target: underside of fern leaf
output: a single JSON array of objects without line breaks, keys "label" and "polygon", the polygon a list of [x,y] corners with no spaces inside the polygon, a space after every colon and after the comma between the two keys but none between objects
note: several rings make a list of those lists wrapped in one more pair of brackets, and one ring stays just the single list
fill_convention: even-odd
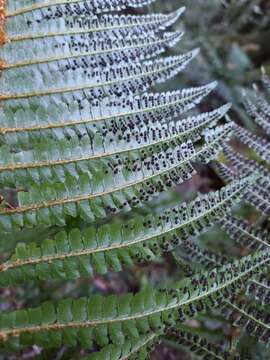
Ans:
[{"label": "underside of fern leaf", "polygon": [[[178,118],[204,98],[215,87],[214,83],[200,87],[167,93],[146,94],[145,90],[170,78],[185,68],[198,51],[172,57],[154,58],[169,45],[173,45],[182,35],[165,32],[167,28],[178,19],[184,9],[165,15],[128,16],[99,14],[113,9],[118,10],[128,6],[145,5],[145,1],[85,2],[66,2],[33,3],[7,6],[6,34],[7,42],[1,49],[0,56],[3,69],[1,77],[1,121],[0,138],[1,168],[0,181],[3,188],[18,189],[17,206],[0,210],[0,227],[6,232],[38,226],[38,224],[64,226],[68,217],[78,217],[88,222],[139,206],[172,185],[186,180],[194,174],[193,163],[197,161],[209,161],[216,156],[222,143],[230,134],[230,126],[218,131],[210,143],[198,149],[197,143],[205,129],[216,124],[228,110],[228,106],[194,117]],[[89,12],[95,16],[89,20]]]},{"label": "underside of fern leaf", "polygon": [[248,182],[244,181],[236,182],[216,193],[199,197],[191,203],[169,209],[155,216],[142,217],[138,216],[125,223],[114,222],[98,227],[89,227],[83,230],[73,229],[70,233],[60,232],[51,240],[46,240],[39,246],[34,243],[29,245],[19,244],[16,249],[14,254],[9,261],[0,266],[0,285],[6,285],[33,278],[45,279],[49,278],[75,278],[81,275],[89,276],[95,272],[103,274],[111,268],[116,271],[120,271],[123,265],[131,265],[135,262],[152,259],[161,252],[170,250],[182,243],[190,236],[194,236],[204,230],[215,221],[223,217],[232,203],[236,203],[246,189]]},{"label": "underside of fern leaf", "polygon": [[[270,238],[269,228],[270,202],[269,192],[270,188],[270,178],[269,165],[270,161],[269,152],[269,139],[270,107],[267,98],[267,94],[259,93],[256,86],[256,94],[251,98],[245,98],[245,103],[247,112],[257,125],[264,130],[263,136],[259,136],[238,125],[234,125],[236,138],[243,144],[249,148],[248,152],[252,157],[239,153],[230,145],[224,145],[224,152],[225,156],[228,161],[227,165],[217,166],[219,174],[223,177],[225,181],[235,181],[236,178],[256,173],[257,175],[257,180],[248,190],[244,197],[245,201],[254,207],[257,212],[257,222],[252,224],[248,221],[228,214],[219,222],[233,240],[243,249],[249,253],[253,253],[259,251],[267,252],[270,246],[269,242]],[[270,297],[269,288],[269,268],[268,266],[261,269],[260,273],[251,277],[245,294],[238,298],[234,298],[233,301],[227,301],[224,312],[229,319],[234,321],[234,325],[243,329],[244,332],[255,338],[257,342],[262,342],[269,347],[269,311],[268,306]],[[265,73],[263,75],[263,81],[267,87],[269,80]]]},{"label": "underside of fern leaf", "polygon": [[[229,184],[218,191],[198,196],[191,201],[151,213],[140,212],[155,198],[169,189],[190,179],[196,174],[198,164],[207,164],[217,158],[235,129],[231,122],[222,120],[229,109],[230,103],[201,114],[193,110],[216,88],[216,82],[172,91],[160,91],[158,86],[182,72],[198,54],[198,49],[177,55],[163,54],[181,40],[183,33],[172,29],[185,9],[166,14],[137,15],[135,9],[150,4],[153,0],[10,0],[3,3],[0,39],[0,119],[0,188],[2,192],[15,194],[13,204],[3,197],[0,209],[0,230],[3,236],[13,236],[16,247],[0,266],[0,286],[5,287],[44,281],[71,280],[84,277],[89,279],[162,257],[163,253],[182,246],[191,261],[200,261],[207,271],[198,271],[165,289],[148,287],[130,294],[105,296],[98,294],[76,299],[43,302],[38,308],[29,307],[0,314],[0,338],[2,349],[15,351],[33,345],[45,348],[67,346],[98,350],[88,359],[145,359],[152,346],[165,337],[181,323],[201,312],[233,303],[234,297],[243,291],[245,282],[268,265],[270,257],[266,239],[262,238],[255,254],[228,262],[226,257],[215,255],[194,245],[193,238],[227,215],[232,205],[237,204],[245,193],[253,194],[255,186],[263,186],[265,174],[257,176],[246,170],[244,177],[231,176]],[[254,148],[268,161],[268,147],[239,130],[243,141]],[[48,239],[20,242],[21,236],[31,230],[33,235],[40,228],[48,230]],[[218,356],[216,348],[201,340],[195,353]],[[246,238],[249,231],[242,223],[224,222],[224,227],[233,227]],[[180,337],[185,344],[192,347],[192,339],[183,333]],[[251,241],[263,236],[260,232],[252,232]]]}]

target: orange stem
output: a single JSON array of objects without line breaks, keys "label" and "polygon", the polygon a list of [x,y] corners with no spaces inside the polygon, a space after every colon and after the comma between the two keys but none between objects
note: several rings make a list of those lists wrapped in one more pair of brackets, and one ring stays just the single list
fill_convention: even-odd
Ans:
[{"label": "orange stem", "polygon": [[6,0],[0,0],[0,46],[4,45],[5,44],[7,40],[5,32],[5,28],[6,12]]}]

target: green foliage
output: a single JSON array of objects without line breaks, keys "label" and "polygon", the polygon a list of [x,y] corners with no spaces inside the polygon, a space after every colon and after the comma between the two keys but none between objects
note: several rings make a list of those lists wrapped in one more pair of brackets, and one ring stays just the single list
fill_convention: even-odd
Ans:
[{"label": "green foliage", "polygon": [[177,329],[173,329],[169,334],[170,338],[185,349],[189,350],[193,354],[203,359],[216,359],[220,360],[227,359],[235,360],[240,358],[237,356],[230,356],[230,353],[222,348],[222,346],[210,343],[204,338],[200,337],[198,334],[194,334],[186,331],[180,331]]},{"label": "green foliage", "polygon": [[224,294],[231,295],[242,287],[244,281],[264,265],[270,261],[270,253],[267,251],[242,260],[229,263],[219,270],[214,269],[209,273],[198,273],[193,278],[185,280],[182,287],[168,290],[164,289],[156,290],[148,288],[134,295],[130,294],[121,296],[112,295],[107,297],[103,297],[99,295],[94,295],[89,299],[84,298],[75,300],[67,299],[62,300],[56,305],[49,302],[45,303],[38,308],[19,310],[15,312],[2,315],[0,319],[1,323],[1,338],[8,344],[15,347],[36,344],[43,346],[57,347],[63,343],[68,346],[75,346],[78,340],[83,346],[91,346],[92,339],[101,346],[107,345],[110,341],[117,344],[124,344],[125,338],[138,338],[142,334],[152,331],[163,331],[165,326],[173,326],[177,321],[182,321],[188,316],[193,316],[199,311],[214,307],[224,301]]},{"label": "green foliage", "polygon": [[[146,359],[157,342],[168,339],[174,339],[202,358],[236,358],[236,351],[225,344],[212,344],[181,328],[201,314],[221,310],[229,319],[235,311],[248,321],[240,323],[246,331],[266,342],[269,329],[267,314],[252,303],[268,304],[269,285],[265,276],[270,257],[269,247],[265,233],[231,217],[230,209],[244,197],[267,215],[269,210],[265,186],[269,177],[268,169],[234,155],[226,144],[234,133],[268,163],[270,150],[268,144],[223,118],[232,105],[224,105],[211,111],[203,112],[196,108],[216,87],[216,82],[174,91],[160,91],[158,86],[179,74],[200,53],[197,49],[180,54],[160,56],[177,45],[183,35],[182,31],[173,31],[172,27],[184,12],[183,8],[168,14],[139,15],[133,10],[153,2],[149,0],[87,0],[19,1],[9,0],[6,5],[5,44],[0,49],[1,92],[0,97],[0,184],[3,201],[0,208],[1,247],[5,251],[0,269],[0,286],[15,290],[21,284],[37,287],[45,283],[52,287],[58,281],[69,284],[68,280],[87,281],[158,260],[166,253],[173,252],[178,265],[189,263],[190,272],[163,287],[148,285],[125,294],[97,294],[93,291],[83,297],[50,296],[35,307],[25,301],[19,309],[9,309],[0,313],[0,339],[2,352],[8,355],[38,346],[45,357],[50,348],[81,348],[87,359]],[[241,177],[220,163],[219,169],[229,184],[216,191],[198,195],[192,200],[149,212],[148,205],[171,188],[192,179],[200,167],[218,159],[221,150],[242,169]],[[236,258],[221,255],[202,247],[193,239],[215,223],[221,223],[231,236],[250,246],[250,255]],[[256,115],[257,122],[269,133],[269,125],[263,114],[269,110],[261,100],[262,112],[250,105],[250,112]],[[255,329],[249,326],[252,321],[257,324]],[[246,289],[248,280],[252,284]],[[12,238],[12,245],[6,243]]]},{"label": "green foliage", "polygon": [[90,276],[95,272],[105,274],[110,268],[116,271],[122,270],[122,264],[131,266],[135,261],[151,260],[162,251],[169,251],[192,236],[197,234],[226,214],[226,210],[241,197],[248,182],[244,180],[234,184],[215,193],[198,197],[193,202],[169,209],[155,216],[151,215],[146,217],[138,216],[125,223],[114,222],[96,227],[92,226],[82,230],[72,229],[68,234],[63,231],[55,235],[53,239],[46,240],[39,245],[35,243],[27,245],[22,243],[17,246],[14,254],[9,261],[1,265],[0,282],[1,286],[37,278],[43,280],[54,278],[73,279],[81,275]]}]

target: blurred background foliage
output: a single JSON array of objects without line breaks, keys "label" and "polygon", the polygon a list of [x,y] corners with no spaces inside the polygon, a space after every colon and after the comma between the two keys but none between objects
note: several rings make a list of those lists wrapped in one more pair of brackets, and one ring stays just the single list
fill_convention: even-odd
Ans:
[{"label": "blurred background foliage", "polygon": [[[218,87],[197,110],[207,111],[230,101],[233,105],[230,116],[233,120],[246,127],[254,130],[254,126],[243,108],[243,91],[249,92],[253,82],[258,83],[261,77],[261,65],[270,74],[270,0],[158,0],[149,7],[149,12],[170,12],[186,5],[186,11],[176,27],[185,31],[185,36],[172,52],[179,53],[199,47],[201,52],[185,72],[172,80],[166,89],[179,89],[184,87],[201,85],[214,80],[218,80]],[[194,266],[198,266],[195,257],[185,255],[185,249],[183,245],[172,254],[166,254],[155,263],[145,264],[117,273],[110,273],[104,277],[98,276],[93,279],[80,279],[72,282],[64,281],[43,283],[39,285],[28,283],[23,287],[19,287],[0,290],[0,310],[5,310],[36,305],[45,300],[84,296],[98,292],[103,294],[135,292],[149,282],[155,285],[168,286],[179,279]],[[211,167],[200,167],[196,176],[173,191],[161,196],[141,211],[150,212],[159,211],[167,206],[192,199],[198,191],[206,192],[220,188],[223,184]],[[189,326],[197,333],[202,334],[213,342],[217,341],[233,348],[234,338],[240,335],[217,313],[211,313],[192,321]],[[209,248],[223,254],[237,255],[240,250],[221,228],[217,225],[193,241],[203,250]],[[39,348],[34,347],[23,354],[8,359],[79,359],[85,354],[82,350],[62,348],[62,350],[41,352]],[[155,360],[181,360],[194,358],[176,342],[169,340],[162,343],[150,357]],[[270,358],[268,350],[244,337],[240,341],[242,359],[266,360]],[[2,261],[9,256],[7,243],[12,248],[16,236],[20,236],[21,241],[37,240],[30,230],[22,234],[2,237],[0,248]],[[242,217],[257,218],[247,206],[235,209]],[[39,240],[49,236],[46,230],[40,228]],[[7,359],[3,354],[0,359]]]},{"label": "blurred background foliage", "polygon": [[[175,53],[200,47],[200,54],[186,71],[170,82],[170,89],[182,87],[200,85],[217,79],[219,85],[214,94],[206,99],[198,111],[206,111],[228,101],[233,105],[229,115],[237,123],[253,131],[259,131],[243,107],[243,100],[246,95],[252,95],[252,87],[254,83],[260,87],[261,81],[261,68],[264,67],[266,74],[270,74],[270,1],[264,0],[233,0],[229,1],[221,0],[171,0],[155,2],[152,6],[150,11],[163,12],[169,12],[175,10],[181,6],[186,6],[186,11],[178,27],[186,33],[183,39],[174,49]],[[238,256],[247,250],[237,246],[218,224],[193,241],[198,247],[194,253],[194,257],[190,256],[191,252],[188,248],[189,257],[185,252],[185,248],[181,246],[172,255],[165,257],[159,266],[168,277],[167,282],[173,279],[177,281],[182,274],[174,269],[179,268],[182,272],[189,271],[197,265],[201,251],[209,249],[223,255]],[[237,329],[232,327],[215,312],[196,319],[190,325],[193,331],[205,337],[211,342],[223,343],[225,347],[235,348],[236,339],[240,339],[238,349],[242,359],[269,359],[269,350],[251,338],[239,333]],[[177,189],[177,193],[171,194],[171,201],[185,200],[194,195],[196,191],[205,192],[220,188],[222,183],[210,166],[199,169],[199,175]],[[155,351],[153,359],[188,359],[197,358],[185,352],[177,342],[168,340]],[[249,206],[243,204],[234,209],[238,217],[247,219],[252,223],[259,221],[257,213]],[[241,152],[251,157],[255,155],[234,139],[234,145]],[[211,265],[211,258],[209,264],[205,263],[206,267]]]},{"label": "blurred background foliage", "polygon": [[[222,103],[229,102],[233,105],[229,115],[234,121],[256,132],[258,128],[247,114],[243,106],[243,99],[247,94],[251,95],[252,84],[260,85],[262,66],[268,75],[270,72],[270,0],[187,0],[183,1],[172,0],[156,2],[151,8],[155,11],[172,11],[181,6],[186,6],[186,10],[179,27],[186,33],[183,39],[174,50],[177,52],[197,47],[201,49],[198,57],[186,71],[170,83],[171,88],[189,85],[200,85],[216,79],[219,84],[214,94],[201,106],[200,110],[208,110]],[[211,341],[222,342],[233,349],[235,339],[240,337],[238,348],[242,359],[270,359],[269,350],[244,335],[234,333],[234,329],[215,314],[208,314],[203,318],[199,318],[190,325],[197,332],[204,335]],[[239,249],[223,230],[217,225],[193,241],[203,250],[208,248],[220,254],[228,254],[236,256],[246,249]],[[198,177],[178,189],[180,195],[185,193],[185,197],[193,191],[207,192],[220,187],[220,181],[211,167],[201,169]],[[189,359],[193,357],[182,353],[177,343],[170,341],[157,350],[154,358],[161,359]],[[258,222],[257,215],[249,206],[243,204],[234,210],[239,217],[245,218],[254,223]],[[181,247],[173,254],[173,261],[181,261],[182,266],[185,252]],[[186,257],[186,265],[193,267],[196,263],[197,253],[195,258]],[[248,152],[247,148],[235,141],[233,142],[240,152]],[[250,152],[249,157],[255,155]]]}]

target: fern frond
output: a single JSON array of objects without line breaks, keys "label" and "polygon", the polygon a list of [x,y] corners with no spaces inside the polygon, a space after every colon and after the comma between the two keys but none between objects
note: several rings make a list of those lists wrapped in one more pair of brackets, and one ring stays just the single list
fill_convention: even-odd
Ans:
[{"label": "fern frond", "polygon": [[175,341],[184,348],[188,350],[193,354],[200,357],[200,359],[205,360],[236,360],[240,357],[231,355],[228,351],[224,350],[222,345],[210,343],[205,339],[196,334],[191,333],[191,332],[174,329],[169,331],[169,340]]},{"label": "fern frond", "polygon": [[249,159],[243,155],[242,155],[238,152],[237,152],[230,146],[226,144],[224,144],[223,149],[225,157],[231,162],[235,171],[244,176],[248,176],[250,174],[255,172],[255,173],[259,174],[262,178],[266,179],[269,175],[267,167],[264,166],[258,163],[257,161]]},{"label": "fern frond", "polygon": [[239,302],[236,304],[226,300],[225,303],[228,307],[232,309],[232,311],[230,314],[230,319],[237,315],[237,319],[233,322],[235,326],[240,326],[250,335],[255,337],[258,341],[264,342],[266,346],[269,346],[270,322],[270,316],[269,312],[259,309],[253,304],[247,304],[243,302]]},{"label": "fern frond", "polygon": [[220,220],[220,224],[231,238],[241,245],[242,245],[251,249],[261,249],[265,247],[270,247],[269,239],[269,235],[267,231],[261,230],[254,226],[249,224],[247,221],[235,218],[231,216],[226,216],[228,217],[224,217]]},{"label": "fern frond", "polygon": [[269,164],[270,164],[270,145],[268,141],[255,135],[251,133],[247,130],[239,126],[235,125],[235,132],[236,134],[243,143],[247,145],[253,150],[264,160]]},{"label": "fern frond", "polygon": [[104,274],[111,268],[117,271],[121,270],[122,264],[129,265],[136,261],[149,260],[162,251],[169,251],[186,240],[190,236],[196,235],[224,215],[231,205],[239,200],[249,184],[249,180],[241,180],[224,188],[219,192],[202,195],[190,203],[169,209],[160,215],[152,215],[148,217],[137,217],[126,223],[121,224],[117,222],[97,227],[91,227],[84,230],[73,230],[68,234],[62,231],[52,240],[47,240],[39,246],[35,243],[27,245],[22,243],[18,245],[15,253],[10,260],[0,266],[0,282],[1,286],[30,279],[63,278],[75,278],[81,275],[91,275],[95,272]]},{"label": "fern frond", "polygon": [[[28,40],[7,44],[0,53],[0,56],[3,62],[2,68],[6,70],[1,75],[1,80],[5,78],[7,81],[13,79],[17,76],[27,78],[32,74],[38,82],[43,73],[50,71],[63,77],[71,76],[73,70],[84,72],[85,77],[91,75],[90,69],[104,68],[107,65],[112,63],[125,65],[154,57],[162,53],[168,47],[172,47],[182,39],[183,32],[166,32],[158,36],[146,32],[133,37],[126,33],[121,32],[121,36],[109,39],[106,33],[93,35],[88,34],[80,35],[58,36],[60,37],[50,39],[50,47],[48,52],[47,41],[41,46],[39,38],[36,41]],[[27,48],[30,46],[34,54],[21,50]]]},{"label": "fern frond", "polygon": [[55,305],[51,303],[44,303],[40,308],[19,310],[14,312],[0,315],[0,335],[1,341],[7,344],[27,345],[34,344],[52,347],[59,346],[63,343],[69,346],[74,346],[78,341],[89,347],[93,340],[102,346],[106,345],[111,341],[117,344],[123,344],[126,338],[139,338],[140,335],[152,330],[161,330],[167,325],[172,325],[179,319],[179,315],[189,314],[189,316],[204,309],[210,303],[212,307],[224,301],[224,291],[228,295],[234,292],[241,283],[259,269],[267,265],[270,260],[270,253],[268,251],[228,264],[223,268],[204,274],[199,274],[184,283],[186,287],[170,291],[147,289],[135,295],[112,296],[104,297],[95,295],[88,299],[84,298],[76,300],[65,299]]},{"label": "fern frond", "polygon": [[33,13],[35,15],[41,14],[45,17],[47,16],[52,17],[56,15],[60,16],[67,15],[65,16],[74,15],[91,15],[109,11],[122,10],[128,7],[135,8],[150,4],[153,0],[26,0],[20,1],[14,0],[16,1],[9,1],[7,5],[7,10],[6,17],[9,18],[23,14]]},{"label": "fern frond", "polygon": [[231,162],[234,167],[241,176],[246,176],[252,173],[258,173],[258,179],[256,183],[247,193],[244,200],[251,204],[260,212],[268,216],[270,213],[270,199],[269,195],[270,185],[270,174],[266,166],[259,165],[256,161],[247,159],[247,158],[233,151],[228,145],[223,146],[225,155]]},{"label": "fern frond", "polygon": [[[19,151],[19,145],[15,154],[12,146],[9,148],[6,146],[0,148],[0,152],[3,156],[3,160],[0,164],[0,183],[6,186],[14,186],[23,187],[27,181],[38,184],[43,183],[45,177],[50,183],[57,173],[59,178],[72,166],[77,166],[78,177],[80,172],[80,163],[87,165],[92,161],[104,160],[108,159],[108,162],[114,156],[122,157],[126,154],[136,154],[143,162],[146,152],[158,150],[158,146],[161,148],[173,148],[177,145],[179,146],[188,141],[197,141],[201,136],[201,131],[211,124],[215,124],[226,112],[229,107],[225,106],[212,112],[185,119],[168,122],[158,128],[155,124],[155,118],[153,124],[151,119],[144,120],[140,123],[133,126],[127,123],[123,130],[123,126],[118,126],[119,130],[116,133],[117,125],[113,122],[107,132],[103,133],[103,140],[100,139],[102,129],[96,126],[96,133],[89,134],[84,134],[82,141],[79,137],[72,137],[72,141],[69,139],[58,140],[46,139],[41,143],[34,144],[32,140],[32,150]],[[119,137],[119,142],[116,147],[111,141],[110,132]],[[168,108],[168,112],[170,111],[175,113],[179,109],[172,108]],[[187,101],[184,106],[189,106]]]},{"label": "fern frond", "polygon": [[2,230],[7,231],[25,226],[32,227],[43,221],[48,225],[58,224],[63,227],[66,216],[81,217],[87,221],[106,216],[106,211],[114,212],[136,206],[140,206],[141,202],[148,200],[168,187],[188,179],[195,172],[190,162],[197,161],[206,163],[212,160],[220,150],[222,143],[231,133],[231,126],[221,127],[217,133],[216,139],[196,151],[190,141],[179,146],[174,146],[163,149],[157,149],[157,153],[149,151],[149,153],[143,154],[142,162],[138,162],[139,158],[127,155],[117,158],[112,158],[110,162],[97,161],[85,167],[82,175],[74,177],[74,168],[70,169],[68,174],[57,176],[53,186],[49,183],[41,185],[31,184],[31,188],[26,192],[19,192],[19,206],[13,209],[0,210],[0,222]]},{"label": "fern frond", "polygon": [[245,107],[248,114],[254,121],[256,123],[266,132],[266,134],[270,135],[270,106],[266,100],[259,96],[257,96],[253,102],[249,99],[248,98],[245,102]]},{"label": "fern frond", "polygon": [[[144,33],[156,33],[160,30],[164,30],[175,23],[186,9],[182,7],[171,14],[132,15],[93,15],[89,16],[85,15],[79,17],[75,15],[67,17],[57,17],[59,18],[33,16],[32,13],[27,16],[19,16],[10,18],[7,24],[6,31],[7,36],[10,42],[32,39],[54,37],[62,35],[71,35],[100,32],[99,33],[107,32],[108,38],[121,37],[127,30],[129,34],[136,35]],[[33,25],[30,28],[29,24]]]},{"label": "fern frond", "polygon": [[249,284],[246,291],[248,297],[251,297],[257,301],[262,307],[270,305],[270,282],[269,278],[266,273],[263,273],[258,276],[251,279],[250,278]]},{"label": "fern frond", "polygon": [[236,179],[237,177],[237,173],[223,163],[216,161],[214,163],[214,168],[217,173],[222,180],[226,183],[228,183]]},{"label": "fern frond", "polygon": [[125,341],[124,345],[118,345],[110,344],[102,348],[103,349],[90,355],[82,358],[82,360],[128,360],[126,359],[135,360],[139,360],[137,359],[143,360],[147,359],[149,355],[149,348],[151,349],[154,343],[158,342],[158,335],[151,333],[149,335],[141,336],[137,339],[133,339]]},{"label": "fern frond", "polygon": [[227,261],[228,259],[226,258],[211,252],[205,249],[202,249],[200,246],[193,242],[188,240],[184,240],[182,246],[186,256],[189,260],[190,261],[200,265],[205,268],[212,268],[224,265]]},{"label": "fern frond", "polygon": [[[9,107],[7,111],[3,113],[2,125],[0,129],[1,139],[1,143],[8,143],[29,148],[29,144],[26,145],[28,139],[31,144],[35,141],[40,143],[40,136],[44,136],[60,140],[64,137],[71,139],[71,137],[82,137],[97,133],[99,141],[97,140],[98,145],[102,141],[102,137],[107,135],[107,132],[114,134],[114,130],[120,131],[120,135],[125,135],[125,131],[131,131],[136,128],[139,132],[147,130],[148,125],[155,129],[160,122],[162,130],[166,130],[166,124],[163,115],[170,121],[176,117],[191,109],[215,88],[216,83],[212,83],[205,86],[177,91],[158,94],[148,94],[133,96],[122,97],[117,98],[116,96],[99,100],[92,101],[82,98],[75,99],[68,95],[65,102],[56,106],[53,102],[49,103],[47,108],[44,104],[36,104],[35,111],[28,106],[22,109]],[[230,107],[226,106],[213,114],[208,115],[219,118]],[[193,117],[188,122],[194,120],[195,125],[200,118]],[[178,130],[177,125],[174,133]],[[96,148],[94,142],[92,147]],[[20,123],[17,122],[19,117]],[[180,126],[179,131],[183,128]],[[53,113],[53,117],[49,116]]]},{"label": "fern frond", "polygon": [[[2,93],[0,99],[3,105],[3,110],[7,106],[25,106],[33,97],[34,101],[43,102],[51,97],[56,102],[60,100],[63,94],[72,93],[73,96],[78,96],[83,91],[87,93],[89,99],[101,98],[121,92],[124,94],[142,92],[148,89],[155,84],[161,83],[169,79],[185,68],[190,61],[197,55],[198,51],[195,50],[185,54],[147,61],[141,63],[123,64],[99,70],[75,68],[55,76],[54,71],[44,73],[42,82],[40,82],[41,78],[39,71],[31,73],[32,78],[32,82],[23,82],[24,86],[20,89],[17,81],[17,88],[13,87],[12,82],[2,84]],[[27,75],[27,71],[23,71],[19,76],[24,81],[28,79],[23,77]],[[38,91],[36,86],[39,83]]]},{"label": "fern frond", "polygon": [[[88,298],[64,299],[55,303],[47,302],[36,308],[26,308],[0,315],[0,337],[1,349],[11,348],[17,350],[34,344],[46,348],[80,346],[89,350],[99,349],[89,359],[116,360],[146,358],[151,347],[173,327],[199,313],[216,307],[244,292],[246,283],[267,268],[270,262],[270,250],[266,247],[252,255],[236,261],[230,262],[188,242],[187,238],[198,234],[227,214],[232,205],[239,202],[244,193],[266,191],[264,173],[257,176],[248,176],[232,182],[220,191],[198,196],[195,200],[146,215],[140,211],[131,212],[167,189],[192,178],[197,163],[206,164],[218,157],[223,145],[232,135],[232,123],[217,124],[229,109],[230,104],[206,113],[182,118],[183,114],[197,105],[215,88],[215,83],[179,91],[153,94],[145,92],[181,72],[198,53],[197,49],[181,55],[156,57],[182,39],[182,32],[171,32],[169,27],[174,24],[183,12],[184,7],[168,15],[117,15],[115,11],[147,5],[153,0],[33,0],[7,1],[7,6],[2,9],[0,0],[0,11],[5,18],[5,33],[0,40],[5,46],[0,49],[0,118],[0,185],[1,189],[0,226],[1,233],[19,234],[19,238],[28,239],[28,227],[33,239],[34,229],[45,228],[41,240],[19,244],[9,259],[0,265],[0,286],[12,286],[33,280],[70,280],[85,276],[91,278],[95,273],[106,274],[111,270],[120,271],[123,267],[160,257],[180,244],[189,258],[200,262],[212,270],[194,273],[169,289],[146,288],[135,294],[102,296],[94,294]],[[218,355],[210,346],[199,339],[199,345],[207,355]],[[15,195],[10,204],[4,197],[10,193]],[[254,142],[261,152],[261,145]],[[121,216],[110,215],[121,212]]]},{"label": "fern frond", "polygon": [[[252,276],[249,280],[249,284],[246,289],[246,293],[239,299],[226,300],[225,302],[230,309],[229,316],[236,326],[240,326],[248,334],[255,337],[257,341],[262,341],[269,347],[270,321],[270,317],[268,310],[265,306],[269,301],[270,297],[266,275],[267,268],[262,268],[257,276]],[[270,187],[269,183],[270,175],[268,167],[270,150],[269,142],[265,139],[259,137],[236,125],[236,133],[237,137],[267,163],[264,167],[256,161],[250,160],[242,155],[235,153],[229,146],[225,146],[225,155],[230,161],[240,176],[254,173],[258,173],[258,180],[249,190],[245,196],[245,200],[253,205],[262,213],[268,216],[270,213],[270,200],[269,193]],[[257,249],[269,249],[269,234],[267,230],[263,231],[253,225],[249,225],[246,221],[234,219],[232,216],[221,220],[221,224],[233,239],[252,250]],[[269,105],[263,97],[257,95],[255,101],[246,100],[246,108],[248,113],[258,125],[262,127],[267,133],[269,129]]]}]

